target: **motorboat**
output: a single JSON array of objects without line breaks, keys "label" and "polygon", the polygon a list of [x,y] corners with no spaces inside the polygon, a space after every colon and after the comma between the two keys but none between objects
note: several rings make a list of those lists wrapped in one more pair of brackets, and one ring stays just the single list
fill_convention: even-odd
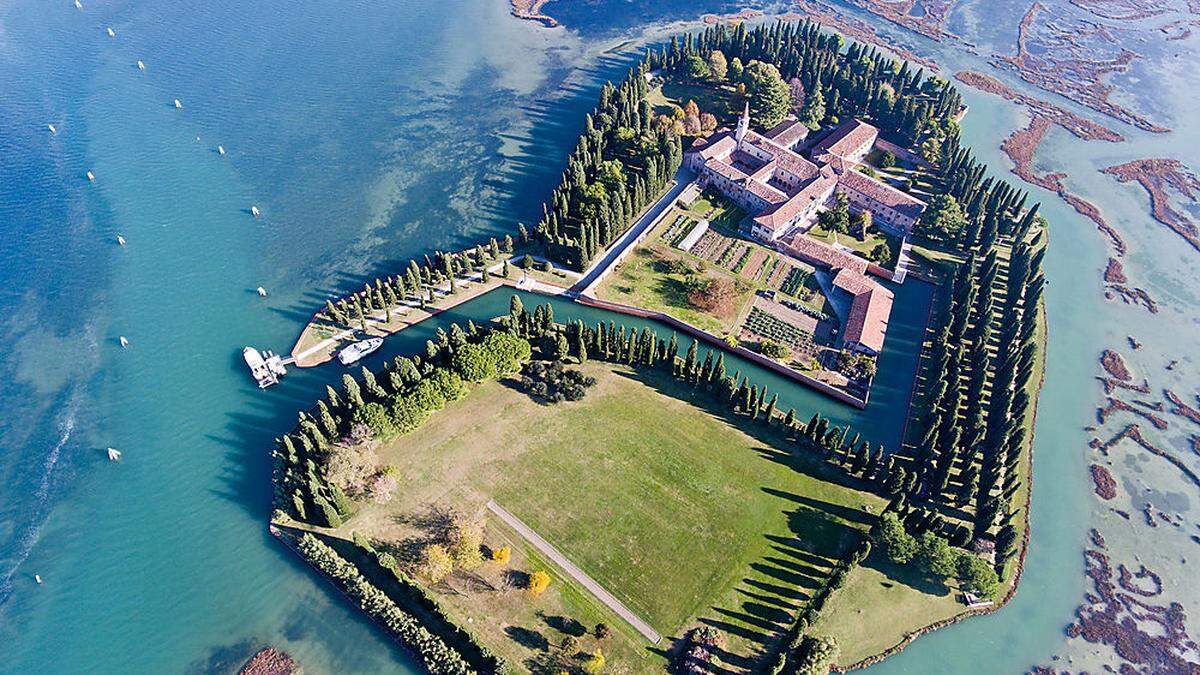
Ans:
[{"label": "motorboat", "polygon": [[356,342],[338,352],[338,361],[344,365],[351,365],[382,347],[384,340],[381,338],[371,338]]}]

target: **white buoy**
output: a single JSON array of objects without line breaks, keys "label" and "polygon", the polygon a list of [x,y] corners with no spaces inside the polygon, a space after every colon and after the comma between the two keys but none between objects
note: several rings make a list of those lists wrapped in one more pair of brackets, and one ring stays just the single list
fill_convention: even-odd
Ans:
[{"label": "white buoy", "polygon": [[126,348],[129,344],[129,342],[125,336],[120,336],[119,338],[119,342],[122,348]]},{"label": "white buoy", "polygon": [[251,207],[251,213],[253,217],[257,217],[261,214],[257,206],[253,205]]},{"label": "white buoy", "polygon": [[[39,574],[35,574],[34,577],[35,580],[38,585],[42,585],[43,581]],[[80,3],[76,2],[77,6]]]},{"label": "white buoy", "polygon": [[175,100],[174,98],[174,107],[177,109],[181,109],[183,108],[182,104],[180,100],[176,98]]},{"label": "white buoy", "polygon": [[221,156],[226,154],[226,152],[223,146],[219,145],[218,148],[218,152]]},{"label": "white buoy", "polygon": [[124,246],[126,245],[126,241],[124,237],[118,234],[116,238],[117,241],[120,246]]},{"label": "white buoy", "polygon": [[138,60],[136,66],[137,64],[137,68],[141,71],[145,71],[146,67],[143,61],[139,60]]},{"label": "white buoy", "polygon": [[121,461],[122,453],[114,448],[110,447],[107,450],[107,456],[110,461]]},{"label": "white buoy", "polygon": [[91,172],[90,170],[86,172],[86,176],[90,183],[95,181],[95,177],[92,171]]},{"label": "white buoy", "polygon": [[108,36],[110,37],[114,37],[117,35],[116,34],[113,28],[109,27],[106,30]]},{"label": "white buoy", "polygon": [[256,291],[260,297],[267,297],[267,292],[264,287],[260,286],[256,288]]},{"label": "white buoy", "polygon": [[57,134],[57,130],[54,124],[47,124],[48,129],[52,135],[56,135]]}]

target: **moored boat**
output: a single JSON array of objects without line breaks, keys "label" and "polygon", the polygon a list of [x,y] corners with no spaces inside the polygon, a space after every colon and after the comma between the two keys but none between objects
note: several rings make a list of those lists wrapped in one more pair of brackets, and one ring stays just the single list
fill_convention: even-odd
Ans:
[{"label": "moored boat", "polygon": [[383,338],[370,338],[352,344],[338,353],[338,360],[344,365],[350,365],[358,361],[364,357],[378,350],[383,344]]}]

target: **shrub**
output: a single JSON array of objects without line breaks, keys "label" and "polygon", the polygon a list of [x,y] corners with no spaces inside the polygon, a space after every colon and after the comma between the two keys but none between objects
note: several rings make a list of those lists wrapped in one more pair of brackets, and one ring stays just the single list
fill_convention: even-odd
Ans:
[{"label": "shrub", "polygon": [[832,637],[814,637],[806,636],[801,646],[801,654],[796,672],[800,675],[827,675],[838,656],[840,652],[837,641]]},{"label": "shrub", "polygon": [[534,595],[540,595],[547,589],[550,583],[550,577],[548,573],[542,570],[538,570],[529,575],[527,590]]},{"label": "shrub", "polygon": [[598,640],[604,640],[611,636],[611,629],[606,623],[597,623],[593,631],[594,637]]},{"label": "shrub", "polygon": [[501,564],[505,564],[511,559],[511,550],[509,546],[503,546],[492,551],[492,560]]},{"label": "shrub", "polygon": [[782,359],[788,357],[791,352],[786,346],[776,341],[768,339],[765,339],[760,342],[759,349],[763,355],[773,359]]},{"label": "shrub", "polygon": [[604,669],[606,664],[605,658],[601,650],[597,647],[596,651],[589,655],[585,660],[583,666],[583,670],[590,675],[601,673]]}]

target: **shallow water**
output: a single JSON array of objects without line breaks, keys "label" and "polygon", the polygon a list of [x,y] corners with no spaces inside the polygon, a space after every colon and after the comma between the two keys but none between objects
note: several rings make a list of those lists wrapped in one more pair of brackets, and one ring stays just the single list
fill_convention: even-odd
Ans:
[{"label": "shallow water", "polygon": [[[238,352],[246,343],[285,351],[323,295],[416,253],[460,244],[534,220],[602,80],[621,76],[631,57],[610,49],[647,33],[644,23],[692,19],[700,11],[737,9],[727,2],[564,3],[559,15],[573,30],[547,31],[509,18],[505,2],[474,0],[271,4],[189,0],[164,6],[136,0],[72,3],[17,0],[0,7],[0,327],[9,350],[0,361],[0,630],[0,672],[227,672],[261,644],[276,644],[297,656],[309,672],[396,672],[404,655],[267,536],[270,443],[339,371],[292,372],[282,386],[260,393],[245,375]],[[1010,608],[919,640],[907,653],[874,669],[889,672],[1012,672],[1090,647],[1067,644],[1061,632],[1084,593],[1081,553],[1086,527],[1102,522],[1111,547],[1129,554],[1147,531],[1114,518],[1090,496],[1085,470],[1098,350],[1135,331],[1147,344],[1132,363],[1184,394],[1198,381],[1191,359],[1165,379],[1160,363],[1195,346],[1194,254],[1145,215],[1145,196],[1094,171],[1138,156],[1185,155],[1198,139],[1185,72],[1166,68],[1155,80],[1173,94],[1156,103],[1177,131],[1169,139],[1133,133],[1127,145],[1083,144],[1054,131],[1045,155],[1122,227],[1132,245],[1126,268],[1165,305],[1153,324],[1144,312],[1102,300],[1099,274],[1107,253],[1090,223],[1038,190],[1053,226],[1049,258],[1050,366],[1038,418],[1033,546],[1021,592]],[[1007,167],[995,146],[1025,119],[1008,104],[970,91],[965,136],[997,171]],[[1124,479],[1131,505],[1155,499],[1195,521],[1194,491],[1156,464],[1130,458]],[[780,381],[767,384],[799,412],[821,406],[840,422],[855,413]],[[1190,550],[1186,537],[1158,532],[1147,564],[1167,566]],[[1001,46],[1012,39],[971,2],[958,20]],[[1162,569],[1169,594],[1193,611],[1200,606],[1179,565]],[[879,382],[871,403],[896,420],[901,383]],[[445,317],[499,314],[508,298],[494,293]],[[424,341],[432,324],[388,342],[388,352],[408,351]],[[953,68],[980,68],[975,57],[947,49],[937,55]],[[903,333],[892,331],[885,361],[903,360]],[[103,460],[108,445],[126,453],[120,465]]]}]

